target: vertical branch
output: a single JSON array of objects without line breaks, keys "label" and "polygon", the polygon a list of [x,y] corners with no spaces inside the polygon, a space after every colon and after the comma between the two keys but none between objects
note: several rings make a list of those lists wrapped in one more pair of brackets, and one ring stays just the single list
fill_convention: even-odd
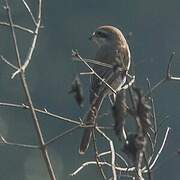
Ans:
[{"label": "vertical branch", "polygon": [[32,44],[29,50],[29,52],[27,56],[26,60],[23,66],[23,70],[25,70],[27,67],[32,57],[33,52],[35,47],[38,36],[39,31],[41,23],[41,17],[42,11],[41,13],[42,9],[42,0],[38,0],[38,13],[39,11],[37,21],[36,28],[34,32],[35,34],[33,39]]},{"label": "vertical branch", "polygon": [[106,180],[107,178],[105,174],[101,164],[100,163],[100,159],[97,146],[96,141],[96,139],[94,130],[94,128],[92,132],[93,138],[93,142],[95,154],[95,158],[97,163],[97,166],[101,174],[103,179]]},{"label": "vertical branch", "polygon": [[[46,166],[48,170],[49,175],[51,179],[52,180],[56,180],[56,178],[52,167],[48,153],[47,148],[45,145],[44,138],[43,138],[41,129],[39,123],[34,107],[29,90],[26,80],[25,73],[23,69],[22,68],[22,64],[20,56],[18,47],[17,42],[16,36],[14,28],[13,23],[10,6],[9,5],[8,0],[5,0],[6,6],[6,8],[10,25],[13,41],[14,46],[16,54],[16,58],[17,62],[20,72],[20,77],[23,88],[29,105],[30,106],[30,110],[31,112],[34,125],[38,138],[42,155],[45,162]],[[43,1],[39,0],[39,8],[38,23],[40,23],[41,15],[41,6],[42,2]]]},{"label": "vertical branch", "polygon": [[97,127],[96,126],[96,130],[109,142],[109,144],[111,151],[111,166],[112,170],[113,180],[117,180],[116,168],[115,163],[115,151],[114,147],[113,142],[106,134]]},{"label": "vertical branch", "polygon": [[[26,57],[25,62],[21,67],[21,69],[19,69],[13,73],[12,78],[11,76],[12,80],[22,69],[25,73],[25,71],[29,64],[32,58],[33,53],[34,51],[38,36],[40,27],[41,26],[41,22],[42,6],[42,0],[38,0],[38,16],[35,30],[34,31],[34,35],[32,41],[32,43],[29,49],[29,51]],[[14,28],[14,24],[13,23],[9,25],[13,25]],[[31,10],[30,12],[32,13]]]}]

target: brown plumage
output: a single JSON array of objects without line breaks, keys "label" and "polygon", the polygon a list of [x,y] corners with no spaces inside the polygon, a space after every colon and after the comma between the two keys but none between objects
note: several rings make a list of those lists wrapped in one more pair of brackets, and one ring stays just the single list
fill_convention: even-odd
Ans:
[{"label": "brown plumage", "polygon": [[[102,26],[97,28],[90,38],[98,46],[98,50],[95,57],[95,60],[109,64],[113,65],[117,68],[110,68],[97,65],[94,65],[93,70],[102,78],[116,91],[121,89],[124,84],[126,80],[126,74],[129,69],[130,65],[130,54],[129,47],[123,35],[120,30],[112,26]],[[105,85],[101,80],[94,75],[91,76],[90,101],[90,107],[84,121],[86,125],[94,126],[95,124],[98,113],[104,98],[108,95],[113,94],[112,90]],[[80,154],[84,154],[88,147],[91,139],[92,131],[92,127],[87,127],[84,131],[79,150]]]}]

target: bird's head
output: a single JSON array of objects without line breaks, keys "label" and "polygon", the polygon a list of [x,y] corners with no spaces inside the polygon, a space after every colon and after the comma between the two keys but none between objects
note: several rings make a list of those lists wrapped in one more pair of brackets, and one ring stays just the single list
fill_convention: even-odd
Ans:
[{"label": "bird's head", "polygon": [[95,44],[99,47],[104,46],[102,45],[115,44],[121,42],[123,43],[125,40],[125,39],[123,35],[120,30],[112,26],[102,26],[98,27],[95,31],[96,32],[93,32],[89,39],[95,42]]}]

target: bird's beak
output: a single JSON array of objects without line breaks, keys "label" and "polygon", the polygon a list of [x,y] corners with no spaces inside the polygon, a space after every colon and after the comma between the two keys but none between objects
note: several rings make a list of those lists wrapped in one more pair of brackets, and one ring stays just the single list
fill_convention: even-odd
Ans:
[{"label": "bird's beak", "polygon": [[92,34],[91,35],[89,38],[89,40],[92,40],[94,38],[95,34],[95,32]]}]

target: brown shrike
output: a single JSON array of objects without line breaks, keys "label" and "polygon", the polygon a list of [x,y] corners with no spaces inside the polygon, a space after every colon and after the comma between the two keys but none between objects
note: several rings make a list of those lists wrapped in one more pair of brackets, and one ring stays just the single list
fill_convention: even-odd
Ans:
[{"label": "brown shrike", "polygon": [[[120,91],[122,87],[126,81],[126,75],[129,69],[131,60],[129,47],[125,38],[120,30],[112,26],[102,26],[97,28],[95,32],[91,35],[90,39],[98,46],[97,54],[96,52],[95,60],[101,62],[111,65],[119,68],[112,68],[96,65],[93,66],[94,71],[108,84],[116,91]],[[90,127],[85,128],[83,136],[81,142],[79,150],[80,154],[84,154],[88,147],[91,139],[93,127],[95,124],[98,113],[104,98],[108,95],[114,94],[112,90],[94,74],[91,75],[90,94],[90,107],[88,112],[85,118],[85,124]]]}]

